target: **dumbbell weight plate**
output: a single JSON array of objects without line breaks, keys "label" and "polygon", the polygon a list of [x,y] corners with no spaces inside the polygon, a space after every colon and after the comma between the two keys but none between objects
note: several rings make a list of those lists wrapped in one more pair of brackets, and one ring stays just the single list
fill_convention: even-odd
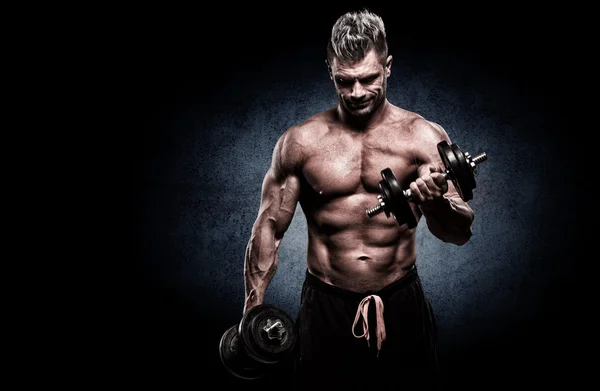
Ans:
[{"label": "dumbbell weight plate", "polygon": [[456,157],[458,162],[458,166],[455,170],[459,178],[458,180],[461,182],[461,188],[465,201],[471,200],[473,196],[472,190],[476,187],[475,178],[472,168],[470,167],[466,157],[463,152],[457,144],[451,144],[451,147]]},{"label": "dumbbell weight plate", "polygon": [[220,358],[223,364],[231,374],[241,379],[250,380],[258,379],[264,376],[265,372],[262,364],[254,361],[249,357],[241,343],[238,332],[238,325],[236,324],[225,331],[220,340],[219,349]]},{"label": "dumbbell weight plate", "polygon": [[[239,334],[249,356],[260,363],[267,364],[275,364],[280,362],[293,352],[298,338],[297,333],[293,319],[281,309],[271,305],[263,304],[252,308],[245,313],[239,325]],[[272,325],[279,320],[280,327],[274,328],[280,333],[274,332],[270,337],[265,329]],[[278,338],[273,338],[276,333]]]},{"label": "dumbbell weight plate", "polygon": [[[472,192],[470,188],[471,182],[469,178],[468,172],[465,172],[464,165],[468,166],[462,153],[456,154],[457,148],[451,147],[449,143],[445,141],[442,141],[437,144],[437,148],[440,156],[446,169],[449,173],[449,178],[453,183],[461,198],[466,201],[472,198]],[[458,155],[462,156],[463,163]]]},{"label": "dumbbell weight plate", "polygon": [[388,209],[394,216],[397,221],[401,224],[406,223],[411,229],[417,226],[417,220],[411,207],[408,199],[404,194],[400,185],[390,168],[385,168],[381,173],[383,180],[379,182],[379,186]]}]

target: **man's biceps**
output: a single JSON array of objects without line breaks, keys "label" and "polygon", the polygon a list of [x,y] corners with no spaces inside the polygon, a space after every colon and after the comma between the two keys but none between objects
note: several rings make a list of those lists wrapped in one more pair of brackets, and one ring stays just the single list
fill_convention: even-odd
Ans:
[{"label": "man's biceps", "polygon": [[277,189],[280,187],[284,180],[283,176],[278,176],[276,172],[272,169],[268,170],[263,179],[263,183],[262,185],[263,189],[263,193],[268,193]]},{"label": "man's biceps", "polygon": [[290,175],[286,180],[286,186],[292,194],[298,195],[300,194],[301,186],[301,182],[299,177],[295,175]]},{"label": "man's biceps", "polygon": [[285,182],[281,189],[281,208],[293,214],[297,205],[299,199],[300,193],[300,182],[297,177],[288,177]]}]

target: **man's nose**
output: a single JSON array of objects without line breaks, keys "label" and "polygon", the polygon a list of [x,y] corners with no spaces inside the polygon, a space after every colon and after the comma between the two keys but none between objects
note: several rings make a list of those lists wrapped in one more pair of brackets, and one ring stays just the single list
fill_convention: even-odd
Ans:
[{"label": "man's nose", "polygon": [[351,98],[354,100],[360,100],[365,97],[366,93],[366,91],[362,85],[359,81],[357,81],[352,85]]}]

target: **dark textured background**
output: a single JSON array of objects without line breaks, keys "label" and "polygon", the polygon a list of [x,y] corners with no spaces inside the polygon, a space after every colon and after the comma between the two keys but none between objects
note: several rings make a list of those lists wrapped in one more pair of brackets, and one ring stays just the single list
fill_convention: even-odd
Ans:
[{"label": "dark textured background", "polygon": [[[473,154],[486,151],[489,160],[479,168],[472,206],[476,214],[473,239],[462,248],[437,241],[421,222],[418,228],[419,269],[427,293],[438,317],[442,360],[449,385],[469,390],[516,384],[532,387],[575,383],[581,378],[579,353],[583,343],[578,265],[582,256],[579,243],[583,243],[573,160],[581,145],[570,136],[567,88],[571,61],[565,32],[554,27],[564,16],[556,12],[541,18],[491,6],[490,10],[473,10],[474,15],[405,7],[398,10],[372,6],[386,21],[393,63],[387,98],[393,103],[444,125],[452,140]],[[211,12],[146,10],[136,16],[126,42],[134,59],[128,93],[129,109],[136,117],[133,144],[133,258],[135,264],[124,356],[130,363],[135,384],[163,385],[172,390],[181,386],[202,389],[207,381],[250,387],[227,376],[219,361],[217,345],[224,330],[239,321],[243,304],[243,255],[258,208],[261,184],[277,137],[287,128],[335,104],[334,91],[324,63],[326,41],[334,20],[351,6],[316,11],[305,9],[271,10],[246,5],[234,10],[222,5]],[[280,267],[268,291],[266,301],[282,307],[295,317],[305,268],[306,224],[300,207],[280,249]]]}]

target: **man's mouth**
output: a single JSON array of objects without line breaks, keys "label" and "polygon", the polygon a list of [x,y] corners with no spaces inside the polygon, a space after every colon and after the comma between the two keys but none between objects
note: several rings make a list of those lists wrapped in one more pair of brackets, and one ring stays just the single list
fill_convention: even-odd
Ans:
[{"label": "man's mouth", "polygon": [[366,107],[368,105],[369,101],[370,100],[365,100],[367,101],[357,102],[350,102],[348,103],[350,107],[355,108],[357,109]]}]

